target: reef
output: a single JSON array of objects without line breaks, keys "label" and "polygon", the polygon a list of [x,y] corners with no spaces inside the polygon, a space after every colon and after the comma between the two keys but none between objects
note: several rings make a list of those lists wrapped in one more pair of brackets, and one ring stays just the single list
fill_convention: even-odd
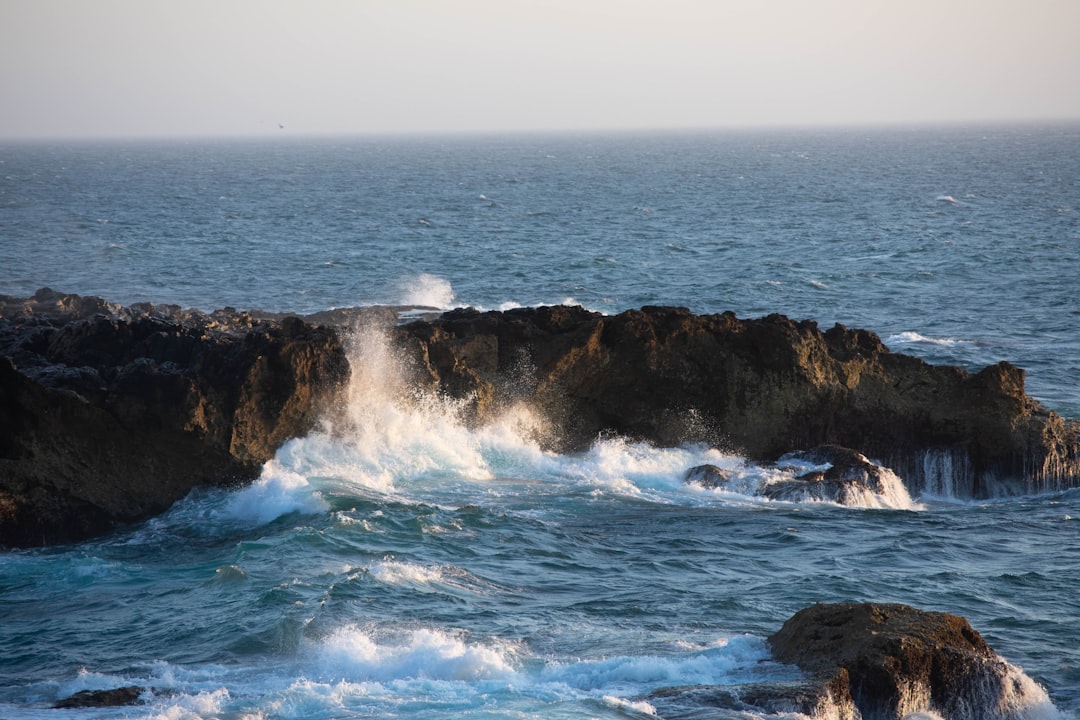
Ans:
[{"label": "reef", "polygon": [[763,462],[829,445],[853,449],[824,462],[838,468],[795,478],[780,491],[811,497],[849,493],[877,482],[866,457],[898,474],[913,493],[948,482],[954,494],[971,497],[1072,487],[1080,477],[1080,423],[1057,416],[1024,393],[1024,371],[1003,362],[973,373],[890,352],[874,333],[837,326],[822,332],[815,323],[778,316],[741,320],[733,314],[696,315],[683,308],[649,307],[608,316],[565,305],[491,312],[463,309],[405,321],[397,309],[342,309],[305,317],[226,308],[209,314],[148,302],[124,307],[101,300],[42,289],[31,298],[0,297],[0,546],[21,547],[81,540],[162,511],[196,487],[250,481],[286,440],[308,434],[336,411],[349,380],[348,336],[358,333],[385,333],[404,367],[410,394],[434,393],[458,399],[466,423],[487,423],[517,404],[525,404],[545,418],[536,440],[554,451],[580,450],[607,433],[669,446],[700,441]]}]

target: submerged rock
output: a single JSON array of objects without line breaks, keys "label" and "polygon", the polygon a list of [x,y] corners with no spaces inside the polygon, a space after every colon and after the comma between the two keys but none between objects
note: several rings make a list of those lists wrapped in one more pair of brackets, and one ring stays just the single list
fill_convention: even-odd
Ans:
[{"label": "submerged rock", "polygon": [[672,720],[684,718],[696,720],[710,717],[714,714],[702,708],[728,710],[739,714],[722,717],[746,717],[750,715],[788,716],[794,714],[810,718],[827,718],[831,720],[859,720],[846,687],[830,688],[825,683],[807,682],[789,683],[757,683],[729,686],[693,686],[662,688],[649,694],[647,699],[657,710],[661,717]]},{"label": "submerged rock", "polygon": [[692,467],[684,473],[684,482],[706,488],[751,494],[777,501],[833,503],[851,507],[888,507],[898,509],[911,509],[913,502],[901,479],[889,469],[875,463],[856,451],[836,445],[825,445],[811,450],[785,454],[775,463],[764,466],[768,471],[749,483],[741,473],[709,464]]},{"label": "submerged rock", "polygon": [[105,690],[84,690],[62,699],[53,704],[53,709],[72,709],[118,707],[144,704],[142,697],[149,690],[138,686],[129,686]]},{"label": "submerged rock", "polygon": [[818,604],[798,612],[767,640],[777,661],[796,665],[835,696],[847,692],[863,720],[897,720],[913,713],[936,713],[946,720],[1020,720],[1037,707],[1051,707],[1045,692],[1021,671],[998,656],[964,618],[946,613],[922,611],[902,604]]}]

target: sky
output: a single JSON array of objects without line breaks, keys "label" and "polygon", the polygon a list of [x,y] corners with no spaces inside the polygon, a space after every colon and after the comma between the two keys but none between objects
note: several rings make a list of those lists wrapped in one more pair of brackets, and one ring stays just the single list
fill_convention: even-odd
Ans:
[{"label": "sky", "polygon": [[511,132],[1080,120],[1080,3],[1076,0],[315,0],[0,0],[0,139]]}]

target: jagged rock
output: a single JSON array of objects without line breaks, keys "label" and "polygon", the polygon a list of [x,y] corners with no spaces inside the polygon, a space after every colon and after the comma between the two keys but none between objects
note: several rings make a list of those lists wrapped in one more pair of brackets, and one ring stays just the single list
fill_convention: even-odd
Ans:
[{"label": "jagged rock", "polygon": [[307,434],[348,378],[348,363],[336,330],[311,326],[298,318],[276,322],[258,320],[245,313],[219,311],[210,315],[147,305],[120,308],[101,301],[42,290],[26,301],[0,295],[0,432],[0,546],[29,546],[79,540],[163,511],[196,486],[250,480],[286,439]]},{"label": "jagged rock", "polygon": [[124,687],[106,690],[84,690],[56,702],[52,707],[56,709],[69,709],[92,708],[115,707],[137,705],[143,704],[142,695],[147,692],[146,688],[135,686]]},{"label": "jagged rock", "polygon": [[838,443],[880,459],[917,491],[927,483],[927,452],[947,453],[964,472],[956,486],[956,494],[981,497],[1008,482],[1039,489],[1073,486],[1080,478],[1080,424],[1062,419],[1024,394],[1024,371],[1003,362],[973,374],[956,367],[930,365],[914,357],[891,353],[873,333],[836,326],[822,333],[812,321],[795,322],[779,315],[744,321],[731,314],[695,316],[684,308],[647,307],[608,317],[575,307],[558,306],[491,312],[458,309],[437,319],[413,322],[396,328],[397,342],[412,362],[416,383],[468,401],[473,422],[492,418],[508,404],[521,399],[544,411],[553,424],[548,443],[557,450],[583,449],[605,431],[668,445],[702,441],[768,462],[795,448]]},{"label": "jagged rock", "polygon": [[964,618],[946,613],[921,611],[906,605],[870,604],[818,604],[798,612],[767,640],[777,661],[797,665],[815,681],[842,693],[844,686],[864,720],[898,720],[911,713],[936,712],[947,720],[1019,720],[1034,705],[1049,704],[1044,692],[1019,670],[1002,660]]}]

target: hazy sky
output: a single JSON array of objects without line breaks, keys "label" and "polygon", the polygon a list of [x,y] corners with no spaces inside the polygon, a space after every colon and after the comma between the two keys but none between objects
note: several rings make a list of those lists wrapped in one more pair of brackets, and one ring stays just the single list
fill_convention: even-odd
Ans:
[{"label": "hazy sky", "polygon": [[1080,0],[0,0],[0,138],[490,131],[1080,119]]}]

